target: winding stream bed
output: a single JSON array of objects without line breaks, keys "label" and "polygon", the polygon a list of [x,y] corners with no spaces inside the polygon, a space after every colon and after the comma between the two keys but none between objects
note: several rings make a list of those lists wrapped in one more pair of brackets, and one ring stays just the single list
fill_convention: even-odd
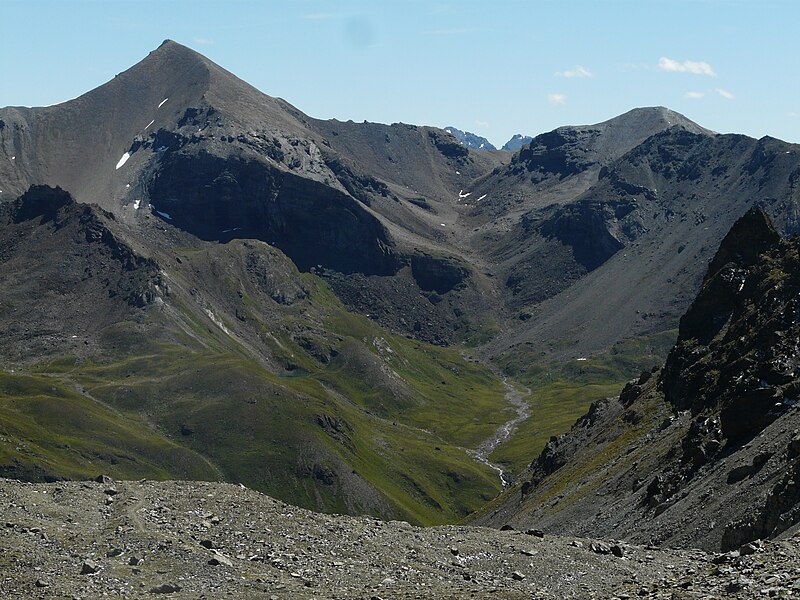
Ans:
[{"label": "winding stream bed", "polygon": [[488,466],[497,472],[501,480],[503,487],[508,487],[511,482],[510,476],[498,465],[490,461],[488,457],[499,445],[508,439],[518,425],[530,416],[530,410],[526,400],[532,391],[526,387],[521,390],[516,388],[508,382],[507,378],[503,377],[502,383],[508,390],[505,395],[506,400],[516,408],[516,416],[500,426],[493,436],[484,441],[477,449],[468,451],[476,460]]}]

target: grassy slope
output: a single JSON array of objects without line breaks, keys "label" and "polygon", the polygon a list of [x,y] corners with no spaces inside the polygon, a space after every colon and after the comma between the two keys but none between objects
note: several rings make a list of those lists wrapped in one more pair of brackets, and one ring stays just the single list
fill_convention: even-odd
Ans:
[{"label": "grassy slope", "polygon": [[102,472],[121,478],[174,478],[211,479],[217,477],[213,468],[200,456],[169,440],[146,424],[138,415],[118,412],[80,393],[69,382],[40,375],[21,375],[0,371],[0,465],[15,465],[19,471],[34,473],[41,477],[55,476],[73,478],[91,478]]},{"label": "grassy slope", "polygon": [[[8,434],[0,445],[0,464],[11,464],[18,437],[41,442],[29,448],[30,463],[42,462],[49,472],[66,477],[87,477],[104,471],[119,477],[219,478],[205,458],[230,481],[238,481],[299,505],[337,512],[373,512],[426,524],[454,522],[499,492],[497,474],[471,459],[461,446],[473,446],[490,435],[507,413],[502,385],[487,369],[465,362],[458,352],[391,335],[368,319],[348,313],[325,284],[314,276],[297,274],[311,290],[307,298],[283,311],[276,321],[259,299],[244,298],[249,304],[248,322],[261,328],[274,356],[292,363],[300,376],[286,377],[266,364],[237,336],[228,336],[183,298],[175,297],[170,301],[184,324],[179,327],[173,313],[150,310],[144,323],[122,322],[103,331],[104,352],[93,359],[78,361],[66,355],[38,364],[24,380],[58,391],[47,396],[33,386],[21,395],[3,390],[0,428]],[[320,362],[306,353],[287,332],[297,323],[308,325],[309,319],[335,346],[355,345],[398,379],[404,393],[395,397],[376,381],[352,366]],[[320,427],[325,416],[342,423],[341,432]],[[350,474],[363,481],[354,492],[346,481]],[[229,326],[235,320],[219,311],[218,318]]]}]

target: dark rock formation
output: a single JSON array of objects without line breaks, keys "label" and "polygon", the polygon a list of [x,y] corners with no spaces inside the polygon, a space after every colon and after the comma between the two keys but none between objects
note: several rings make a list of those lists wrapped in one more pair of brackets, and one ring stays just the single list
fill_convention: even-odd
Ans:
[{"label": "dark rock formation", "polygon": [[384,226],[350,197],[322,183],[271,168],[261,162],[220,158],[202,151],[196,154],[175,153],[165,158],[160,170],[150,186],[151,201],[157,212],[168,215],[169,221],[201,238],[226,241],[235,238],[258,238],[279,248],[303,270],[319,266],[345,273],[392,274],[401,266]]},{"label": "dark rock formation", "polygon": [[428,291],[434,291],[440,294],[445,294],[464,281],[469,276],[469,268],[457,259],[432,256],[425,254],[411,256],[411,273],[421,289]]},{"label": "dark rock formation", "polygon": [[441,133],[434,130],[429,131],[429,136],[438,150],[447,158],[466,158],[469,154],[467,148],[451,135],[444,135]]},{"label": "dark rock formation", "polygon": [[559,208],[554,215],[541,224],[540,231],[544,236],[556,238],[562,243],[571,247],[575,260],[589,271],[596,269],[625,246],[608,231],[607,218],[614,218],[613,205],[584,202]]}]

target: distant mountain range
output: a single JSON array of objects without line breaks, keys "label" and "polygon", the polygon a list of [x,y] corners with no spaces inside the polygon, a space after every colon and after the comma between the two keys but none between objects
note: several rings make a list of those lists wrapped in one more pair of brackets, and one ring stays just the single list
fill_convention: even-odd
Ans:
[{"label": "distant mountain range", "polygon": [[[486,150],[498,150],[487,139],[476,134],[458,129],[449,125],[443,129],[454,136],[460,143],[468,148]],[[501,149],[507,151],[514,152],[530,142],[533,138],[529,136],[525,136],[521,134],[515,134],[509,141],[505,143]]]},{"label": "distant mountain range", "polygon": [[487,150],[496,150],[497,148],[490,143],[487,139],[470,132],[463,131],[454,127],[450,126],[443,129],[452,135],[463,145],[469,148]]}]

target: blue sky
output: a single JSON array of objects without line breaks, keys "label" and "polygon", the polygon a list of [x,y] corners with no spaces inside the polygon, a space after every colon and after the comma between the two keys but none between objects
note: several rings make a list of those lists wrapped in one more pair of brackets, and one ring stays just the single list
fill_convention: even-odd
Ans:
[{"label": "blue sky", "polygon": [[67,100],[101,84],[145,57],[167,37],[188,45],[270,95],[282,97],[313,117],[454,126],[483,135],[498,146],[516,132],[536,134],[567,124],[596,123],[638,106],[665,105],[714,130],[800,141],[800,1],[792,0],[277,0],[0,0],[0,105],[45,105]]}]

